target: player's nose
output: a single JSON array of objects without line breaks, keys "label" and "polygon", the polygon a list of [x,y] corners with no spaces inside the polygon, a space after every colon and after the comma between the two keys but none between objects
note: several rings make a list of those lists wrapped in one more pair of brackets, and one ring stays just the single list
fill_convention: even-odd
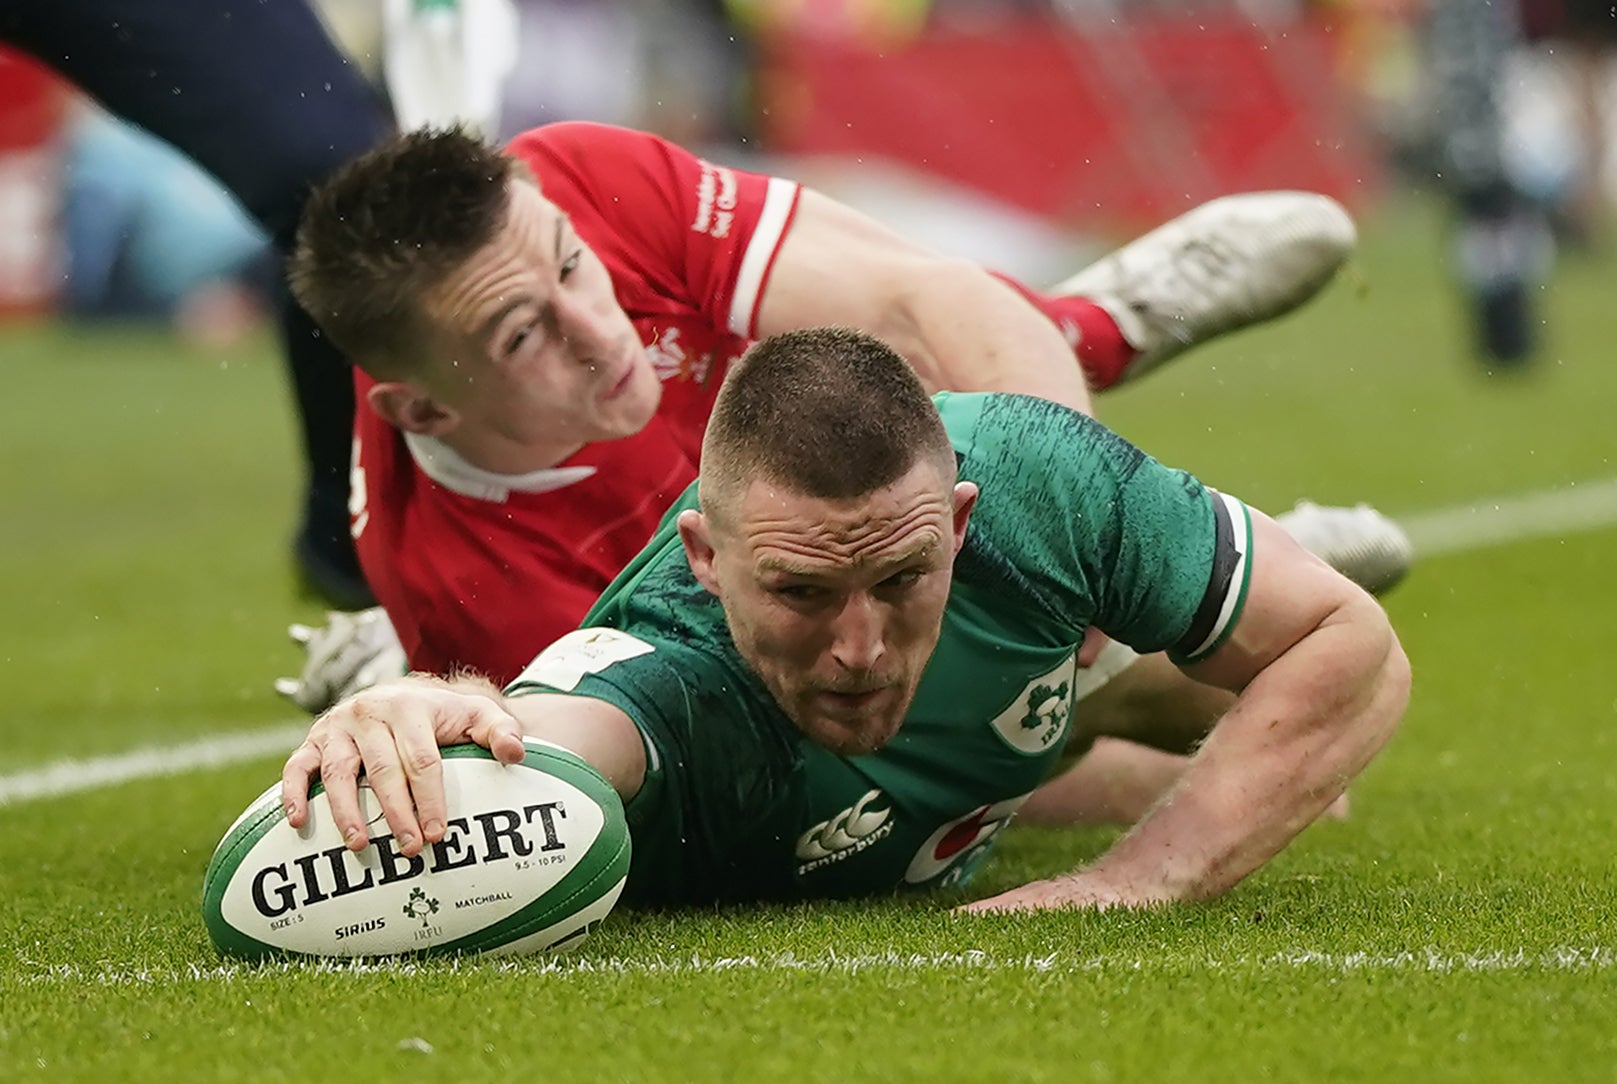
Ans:
[{"label": "player's nose", "polygon": [[858,672],[867,672],[873,669],[885,654],[885,623],[883,607],[867,593],[857,591],[849,597],[833,620],[832,631],[832,655],[842,669]]},{"label": "player's nose", "polygon": [[609,307],[586,297],[574,295],[553,300],[559,332],[581,363],[591,363],[615,353],[619,348],[619,322]]}]

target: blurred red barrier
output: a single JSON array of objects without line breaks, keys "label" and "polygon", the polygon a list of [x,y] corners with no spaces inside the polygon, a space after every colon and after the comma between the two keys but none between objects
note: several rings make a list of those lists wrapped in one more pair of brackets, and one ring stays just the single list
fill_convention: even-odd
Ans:
[{"label": "blurred red barrier", "polygon": [[67,93],[55,77],[32,60],[16,52],[0,49],[0,317],[48,310],[58,291],[62,260],[58,218],[62,180],[58,137]]},{"label": "blurred red barrier", "polygon": [[906,44],[877,48],[846,40],[803,36],[766,43],[761,83],[762,133],[773,151],[883,155],[926,169],[1067,224],[1143,224],[1161,220],[1216,195],[1242,190],[1288,187],[1322,191],[1354,206],[1372,195],[1379,169],[1375,151],[1348,92],[1336,79],[1328,28],[1305,23],[1262,29],[1235,14],[1142,19],[1084,26],[1029,19],[964,30],[935,29]]}]

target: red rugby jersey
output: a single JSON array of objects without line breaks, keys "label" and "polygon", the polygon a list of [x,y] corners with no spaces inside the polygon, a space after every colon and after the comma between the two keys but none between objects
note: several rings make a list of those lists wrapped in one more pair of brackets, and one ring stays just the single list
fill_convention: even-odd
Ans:
[{"label": "red rugby jersey", "polygon": [[412,667],[440,673],[463,665],[505,684],[551,641],[575,627],[601,590],[642,546],[673,499],[695,478],[701,437],[724,372],[755,336],[757,306],[796,208],[799,188],[791,181],[717,166],[649,134],[593,124],[564,122],[523,133],[509,146],[610,272],[618,302],[634,323],[664,385],[659,411],[642,433],[587,447],[557,467],[514,478],[477,470],[434,441],[405,437],[363,405],[371,380],[357,370],[352,527],[365,575],[398,632]]}]

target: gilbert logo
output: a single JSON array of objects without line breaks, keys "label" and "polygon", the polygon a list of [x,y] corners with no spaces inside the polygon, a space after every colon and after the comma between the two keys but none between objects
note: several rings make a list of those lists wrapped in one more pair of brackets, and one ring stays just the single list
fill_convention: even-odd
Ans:
[{"label": "gilbert logo", "polygon": [[891,833],[893,826],[890,822],[891,807],[871,808],[882,796],[881,789],[877,788],[869,791],[856,802],[833,817],[808,829],[798,840],[795,853],[800,861],[799,874],[807,873],[842,860],[865,849]]},{"label": "gilbert logo", "polygon": [[1072,711],[1072,696],[1076,671],[1076,655],[1072,655],[1048,673],[1035,677],[1011,704],[992,721],[992,727],[1002,740],[1017,752],[1028,755],[1038,755],[1059,746],[1067,733]]},{"label": "gilbert logo", "polygon": [[[251,898],[256,911],[266,919],[279,920],[301,908],[416,878],[426,874],[509,861],[520,867],[563,859],[569,845],[560,837],[567,810],[560,800],[507,809],[496,809],[448,820],[443,838],[412,857],[401,853],[392,834],[369,837],[376,860],[364,863],[343,844],[258,870],[251,880]],[[417,885],[411,892],[403,914],[427,924],[441,905]]]}]

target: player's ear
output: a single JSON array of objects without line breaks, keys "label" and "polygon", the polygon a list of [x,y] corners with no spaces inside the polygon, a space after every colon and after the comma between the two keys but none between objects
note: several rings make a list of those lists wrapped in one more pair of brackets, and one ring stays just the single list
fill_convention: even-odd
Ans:
[{"label": "player's ear", "polygon": [[968,522],[980,492],[979,487],[974,482],[962,481],[956,483],[953,490],[953,503],[954,553],[957,554],[964,543]]},{"label": "player's ear", "polygon": [[715,551],[712,541],[711,524],[702,513],[694,509],[686,509],[677,516],[676,525],[692,571],[699,583],[712,594],[718,596],[717,578],[714,573]]},{"label": "player's ear", "polygon": [[428,436],[440,436],[450,431],[458,424],[459,418],[455,412],[439,403],[418,387],[408,382],[379,382],[370,388],[366,397],[369,408],[390,425],[401,430]]}]

